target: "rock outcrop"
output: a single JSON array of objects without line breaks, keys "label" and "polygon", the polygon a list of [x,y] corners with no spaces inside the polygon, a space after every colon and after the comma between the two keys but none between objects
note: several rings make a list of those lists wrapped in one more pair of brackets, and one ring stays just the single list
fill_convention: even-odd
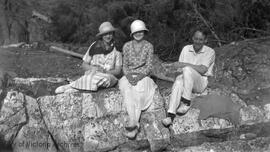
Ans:
[{"label": "rock outcrop", "polygon": [[[224,119],[210,117],[199,124],[198,119],[200,113],[199,109],[193,108],[183,116],[177,116],[174,121],[172,127],[166,128],[161,124],[161,120],[165,117],[165,113],[169,98],[171,89],[171,83],[165,83],[164,81],[156,80],[159,87],[155,95],[155,101],[147,111],[143,112],[141,119],[141,130],[137,137],[134,141],[126,139],[123,135],[124,128],[127,118],[127,114],[119,90],[115,88],[103,90],[96,92],[82,92],[70,94],[65,94],[55,95],[54,90],[57,86],[67,83],[65,78],[12,78],[7,76],[6,72],[1,73],[1,89],[0,132],[0,141],[1,147],[11,148],[15,151],[86,151],[141,151],[149,149],[156,151],[163,149],[172,150],[178,149],[187,151],[191,150],[214,151],[233,151],[234,148],[241,151],[239,146],[246,147],[246,150],[254,151],[258,150],[265,151],[269,150],[269,140],[270,132],[265,128],[269,128],[270,118],[269,84],[270,80],[269,74],[270,64],[268,48],[270,48],[270,41],[265,39],[251,41],[241,42],[216,49],[217,56],[215,74],[215,79],[210,79],[210,84],[206,91],[201,94],[194,94],[194,101],[200,96],[212,94],[227,96],[235,103],[241,106],[239,113],[239,126],[235,126],[230,122]],[[164,64],[157,60],[157,67],[155,73],[160,73],[165,72],[165,77],[167,70],[159,67]],[[40,60],[37,70],[44,69],[40,67],[50,60],[46,59],[52,56],[45,56]],[[44,73],[40,71],[32,74],[39,76]],[[240,146],[235,145],[233,141],[237,141]],[[263,145],[253,145],[258,142]],[[29,64],[23,63],[22,67]],[[4,69],[11,69],[9,66]],[[40,54],[36,59],[40,59]],[[220,143],[210,143],[215,141]],[[21,61],[22,57],[17,62]],[[70,74],[75,75],[75,72]]]},{"label": "rock outcrop", "polygon": [[[127,117],[126,111],[119,90],[113,89],[104,90],[97,93],[84,93],[66,94],[41,96],[36,99],[30,96],[14,90],[10,90],[4,100],[1,110],[1,117],[0,122],[1,134],[5,142],[13,145],[14,151],[54,151],[58,150],[65,151],[106,151],[118,148],[122,145],[128,144],[129,140],[123,136],[124,128]],[[141,115],[141,130],[136,140],[141,141],[148,141],[150,148],[154,151],[167,148],[170,136],[169,130],[162,125],[160,120],[165,117],[164,101],[157,90],[154,98],[155,102]],[[30,91],[36,89],[35,83],[40,83],[43,79],[35,80],[15,79],[16,86],[21,89]]]},{"label": "rock outcrop", "polygon": [[[202,126],[200,126],[197,120],[200,112],[198,109],[191,109],[186,115],[176,118],[173,125],[170,129],[171,132],[161,124],[161,120],[165,117],[165,106],[164,98],[169,99],[165,95],[163,99],[158,90],[155,95],[154,104],[142,114],[141,121],[141,130],[136,139],[139,144],[134,147],[134,143],[123,136],[124,128],[127,118],[127,114],[119,90],[114,88],[92,93],[87,92],[68,94],[53,95],[53,92],[42,92],[36,93],[42,88],[37,88],[37,84],[47,83],[46,87],[52,87],[56,84],[60,83],[62,79],[36,79],[32,78],[28,79],[16,79],[16,77],[10,85],[12,89],[9,90],[3,102],[1,110],[0,129],[1,138],[6,145],[11,144],[14,151],[88,151],[111,151],[116,149],[121,150],[129,150],[140,149],[143,143],[153,151],[156,151],[167,148],[170,142],[170,137],[177,136],[183,134],[198,132],[203,130],[231,128],[233,127],[231,123],[225,120],[216,118],[210,118],[206,120],[202,120]],[[251,105],[244,105],[241,109],[240,115],[241,125],[265,122],[269,122],[270,112],[268,103],[262,108]],[[234,102],[244,102],[234,96]],[[208,93],[218,92],[218,90],[208,90]],[[28,90],[23,93],[19,90]],[[44,85],[39,85],[39,87],[44,87]],[[35,98],[38,93],[39,97]]]},{"label": "rock outcrop", "polygon": [[259,138],[251,140],[240,140],[228,141],[220,143],[205,143],[199,146],[192,146],[190,147],[177,149],[178,151],[187,152],[210,152],[214,152],[219,151],[226,152],[230,151],[231,152],[246,152],[248,151],[257,152],[259,151],[266,152],[270,151],[270,145],[269,147],[270,138],[262,137],[263,138]]}]

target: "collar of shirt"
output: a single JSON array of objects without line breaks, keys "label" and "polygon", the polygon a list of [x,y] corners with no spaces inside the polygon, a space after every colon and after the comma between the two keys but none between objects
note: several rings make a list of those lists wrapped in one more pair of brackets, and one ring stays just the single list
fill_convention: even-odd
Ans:
[{"label": "collar of shirt", "polygon": [[196,54],[204,53],[205,51],[205,47],[204,45],[198,53],[196,52],[195,51],[192,44],[191,46],[190,44],[189,52],[194,52]]}]

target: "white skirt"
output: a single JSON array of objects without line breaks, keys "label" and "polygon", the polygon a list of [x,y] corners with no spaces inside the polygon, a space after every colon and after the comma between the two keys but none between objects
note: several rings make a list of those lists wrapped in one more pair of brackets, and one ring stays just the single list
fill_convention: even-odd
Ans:
[{"label": "white skirt", "polygon": [[131,85],[125,76],[123,76],[119,81],[119,87],[120,91],[124,98],[125,105],[128,106],[134,107],[138,110],[145,110],[152,104],[154,95],[156,90],[157,86],[154,82],[150,77],[146,77],[139,81],[136,86]]}]

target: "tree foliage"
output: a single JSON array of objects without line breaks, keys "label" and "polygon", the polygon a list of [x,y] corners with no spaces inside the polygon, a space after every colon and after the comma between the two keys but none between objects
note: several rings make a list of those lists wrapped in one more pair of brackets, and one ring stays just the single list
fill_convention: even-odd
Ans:
[{"label": "tree foliage", "polygon": [[[209,29],[209,45],[213,46],[217,46],[217,36],[223,44],[242,39],[264,36],[269,35],[270,7],[268,0],[210,0],[206,1],[202,0],[187,0],[183,1],[175,0],[116,0],[104,1],[84,0],[84,5],[80,5],[78,1],[74,1],[73,5],[58,5],[55,14],[57,20],[55,26],[61,41],[66,42],[86,43],[93,39],[101,22],[108,20],[112,22],[115,26],[119,28],[121,41],[126,41],[130,39],[129,34],[129,24],[135,19],[141,19],[146,22],[147,26],[150,30],[147,36],[149,40],[153,43],[156,48],[156,52],[167,58],[173,57],[181,50],[182,46],[190,42],[190,38],[193,30],[199,27]],[[194,10],[194,4],[199,12],[197,14]],[[68,12],[63,10],[67,7],[71,7]],[[216,34],[216,38],[211,31],[211,29]],[[207,22],[208,26],[204,22],[201,17]],[[62,28],[66,26],[70,26],[67,28]]]},{"label": "tree foliage", "polygon": [[2,43],[7,44],[13,41],[27,41],[29,33],[28,35],[27,27],[28,25],[26,21],[28,16],[31,16],[31,12],[27,8],[29,7],[29,3],[25,1],[7,0],[4,0],[0,1],[0,34],[1,32],[0,40]]},{"label": "tree foliage", "polygon": [[[4,0],[9,5],[4,5],[7,9],[6,14],[8,19],[12,16],[22,23],[19,15],[24,14],[29,14],[25,6],[34,5],[44,12],[46,10],[53,20],[53,24],[46,29],[47,33],[50,33],[48,39],[52,41],[56,41],[83,45],[87,45],[94,40],[100,24],[105,21],[111,21],[115,27],[119,29],[116,35],[120,49],[122,44],[130,39],[129,33],[130,33],[129,27],[132,21],[136,19],[141,19],[145,22],[150,31],[147,35],[147,39],[153,43],[155,47],[155,53],[159,54],[162,58],[171,59],[175,59],[180,52],[183,45],[189,43],[193,30],[199,27],[204,28],[209,30],[209,45],[213,47],[219,44],[224,44],[239,40],[270,35],[270,1],[268,0],[185,0],[93,0],[30,0],[26,1]],[[16,9],[21,11],[16,14]],[[23,2],[23,5],[17,5]],[[12,9],[8,8],[12,5]],[[45,6],[50,4],[47,8]]]}]

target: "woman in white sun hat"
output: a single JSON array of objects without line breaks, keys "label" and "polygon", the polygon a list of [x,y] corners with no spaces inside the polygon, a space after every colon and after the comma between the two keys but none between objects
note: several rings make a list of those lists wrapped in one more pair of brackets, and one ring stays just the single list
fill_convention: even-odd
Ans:
[{"label": "woman in white sun hat", "polygon": [[153,100],[154,93],[157,86],[154,82],[150,77],[150,72],[152,68],[153,49],[153,45],[151,43],[144,39],[145,33],[149,31],[146,27],[144,22],[140,20],[136,20],[132,22],[130,27],[131,31],[132,40],[124,44],[123,49],[123,71],[124,75],[119,81],[119,87],[122,94],[124,98],[124,102],[129,116],[129,120],[126,129],[125,136],[131,139],[134,139],[139,130],[139,122],[140,116],[142,111],[147,109],[151,104]]},{"label": "woman in white sun hat", "polygon": [[114,86],[117,82],[117,76],[121,73],[122,65],[122,56],[120,52],[115,49],[113,36],[116,30],[110,22],[103,22],[99,27],[99,33],[95,36],[99,39],[91,44],[83,58],[82,68],[85,70],[85,74],[83,76],[67,85],[62,86],[58,87],[55,91],[57,93],[71,92],[75,92],[79,90],[84,90],[97,91],[99,87],[107,88]]}]

